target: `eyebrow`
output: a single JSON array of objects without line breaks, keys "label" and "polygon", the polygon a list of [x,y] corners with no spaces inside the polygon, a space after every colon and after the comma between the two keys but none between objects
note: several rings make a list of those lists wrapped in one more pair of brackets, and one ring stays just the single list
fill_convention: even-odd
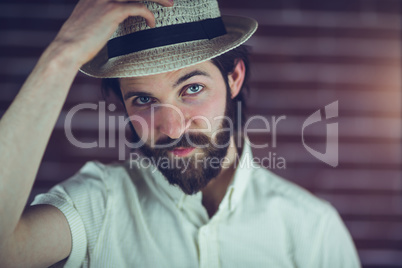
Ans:
[{"label": "eyebrow", "polygon": [[189,73],[184,75],[177,80],[173,85],[173,87],[176,87],[180,85],[180,84],[194,76],[200,75],[203,76],[209,77],[211,76],[207,73],[199,70],[195,70]]},{"label": "eyebrow", "polygon": [[[207,73],[199,70],[195,70],[182,76],[173,84],[173,87],[176,87],[180,85],[180,84],[194,76],[200,75],[203,76],[209,77],[211,76]],[[141,91],[130,91],[126,93],[125,93],[123,98],[126,100],[134,96],[141,96],[150,97],[154,96],[150,93]]]}]

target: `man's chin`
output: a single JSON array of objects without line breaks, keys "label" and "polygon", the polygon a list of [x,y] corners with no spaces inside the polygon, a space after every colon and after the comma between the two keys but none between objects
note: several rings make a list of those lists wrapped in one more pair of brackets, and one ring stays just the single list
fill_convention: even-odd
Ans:
[{"label": "man's chin", "polygon": [[201,168],[196,170],[194,167],[189,167],[185,170],[181,169],[167,170],[169,169],[158,168],[171,185],[177,186],[186,194],[191,195],[195,194],[204,188],[213,178],[217,177],[221,170],[221,168],[213,169],[210,168],[204,169]]}]

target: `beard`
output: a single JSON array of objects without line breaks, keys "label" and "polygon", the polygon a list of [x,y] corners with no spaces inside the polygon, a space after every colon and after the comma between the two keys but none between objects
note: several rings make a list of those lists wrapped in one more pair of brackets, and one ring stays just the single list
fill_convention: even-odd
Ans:
[{"label": "beard", "polygon": [[[139,149],[146,157],[151,158],[152,163],[157,163],[157,167],[166,178],[170,184],[179,186],[183,192],[190,195],[196,193],[206,186],[209,182],[219,174],[222,168],[222,162],[226,156],[230,143],[231,133],[227,131],[220,131],[216,136],[214,143],[211,138],[204,134],[200,133],[188,133],[176,140],[166,138],[157,142],[156,145],[163,145],[164,148],[152,148],[148,145],[144,145]],[[194,146],[203,152],[200,153],[196,152],[192,155],[188,157],[169,157],[169,151],[179,147],[184,148],[190,148]],[[226,129],[228,124],[225,119],[219,129]]]},{"label": "beard", "polygon": [[[220,173],[222,169],[222,161],[225,160],[233,133],[232,125],[229,121],[233,122],[234,114],[234,108],[231,102],[229,91],[227,89],[225,116],[220,126],[216,132],[217,134],[210,137],[202,133],[187,132],[177,139],[173,139],[166,137],[157,141],[154,147],[144,144],[138,150],[146,157],[148,157],[165,177],[170,184],[180,187],[183,192],[189,195],[195,194],[205,187],[208,183]],[[196,152],[187,157],[173,157],[171,151],[178,147],[183,148],[195,148],[202,153]],[[132,140],[136,142],[141,140],[130,123],[133,134]]]}]

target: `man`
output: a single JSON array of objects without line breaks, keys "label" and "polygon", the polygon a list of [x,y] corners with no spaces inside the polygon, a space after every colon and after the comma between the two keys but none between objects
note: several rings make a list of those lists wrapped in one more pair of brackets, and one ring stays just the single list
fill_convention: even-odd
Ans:
[{"label": "man", "polygon": [[[45,267],[56,263],[68,267],[330,267],[360,267],[351,239],[335,210],[329,205],[296,186],[255,165],[251,160],[251,151],[246,138],[235,132],[236,102],[241,98],[243,84],[247,73],[247,59],[242,48],[236,48],[247,40],[257,28],[253,19],[220,16],[217,3],[212,0],[157,0],[144,4],[131,1],[81,0],[55,39],[46,50],[14,101],[0,122],[0,163],[3,168],[0,172],[0,267]],[[142,155],[134,160],[107,166],[90,161],[72,178],[36,198],[32,207],[23,211],[48,140],[73,79],[81,66],[82,71],[92,76],[106,78],[105,85],[121,96],[132,125],[135,144]],[[141,166],[141,159],[152,159],[158,169]],[[130,16],[115,30],[120,22]]]}]

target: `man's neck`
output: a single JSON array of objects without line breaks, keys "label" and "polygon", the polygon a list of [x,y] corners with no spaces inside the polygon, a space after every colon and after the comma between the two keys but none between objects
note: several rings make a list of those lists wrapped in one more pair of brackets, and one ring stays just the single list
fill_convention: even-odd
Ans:
[{"label": "man's neck", "polygon": [[235,144],[233,136],[226,156],[229,161],[224,161],[225,163],[219,175],[210,181],[205,188],[202,189],[202,195],[203,193],[202,202],[203,205],[206,209],[210,218],[216,213],[222,200],[226,193],[228,186],[233,179],[235,172],[235,163],[237,155],[237,150]]}]

